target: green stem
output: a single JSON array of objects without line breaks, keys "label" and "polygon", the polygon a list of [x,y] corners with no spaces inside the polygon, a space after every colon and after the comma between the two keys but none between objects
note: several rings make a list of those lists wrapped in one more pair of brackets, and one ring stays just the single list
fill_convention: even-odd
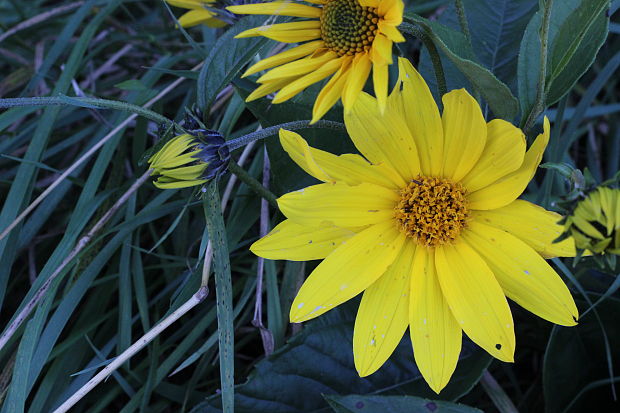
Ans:
[{"label": "green stem", "polygon": [[[455,0],[455,7],[456,9],[460,27],[462,32],[466,38],[469,45],[473,51],[473,46],[471,34],[469,27],[468,22],[465,11],[465,8],[462,0]],[[474,88],[474,98],[478,101],[480,101],[480,94],[478,90]]]},{"label": "green stem", "polygon": [[460,26],[463,33],[467,39],[470,45],[472,45],[471,36],[465,12],[464,6],[462,0],[455,0],[455,5]]},{"label": "green stem", "polygon": [[228,166],[229,171],[234,174],[243,182],[247,185],[255,192],[270,203],[270,205],[277,209],[278,205],[276,200],[276,196],[270,191],[263,186],[260,182],[253,177],[244,169],[238,165],[235,161],[231,161]]},{"label": "green stem", "polygon": [[6,108],[22,106],[50,106],[61,105],[74,106],[95,109],[108,109],[131,112],[144,117],[158,123],[170,124],[174,123],[171,120],[155,112],[137,105],[124,102],[104,99],[80,97],[71,97],[62,95],[57,97],[41,97],[19,98],[12,98],[0,99],[0,108]]},{"label": "green stem", "polygon": [[345,125],[339,122],[324,120],[320,120],[311,125],[309,120],[297,121],[289,122],[274,126],[265,128],[255,132],[231,140],[226,143],[230,151],[234,150],[251,142],[266,138],[278,134],[280,129],[295,130],[309,128],[321,128],[337,130],[345,130]]},{"label": "green stem", "polygon": [[411,35],[421,40],[424,45],[427,49],[432,62],[437,82],[439,93],[441,97],[447,93],[447,86],[444,72],[440,56],[434,43],[424,30],[410,23],[402,23],[399,27],[402,31]]},{"label": "green stem", "polygon": [[486,393],[490,397],[494,404],[501,413],[518,413],[518,411],[513,403],[503,389],[487,369],[485,370],[482,375],[480,382]]},{"label": "green stem", "polygon": [[550,21],[551,11],[553,3],[553,0],[546,0],[544,6],[543,17],[540,30],[541,47],[540,60],[540,65],[538,77],[538,87],[536,99],[534,105],[523,126],[523,131],[526,135],[534,124],[539,115],[544,111],[546,98],[546,81],[548,52],[548,40]]},{"label": "green stem", "polygon": [[224,413],[233,413],[234,409],[234,335],[231,270],[226,232],[222,212],[217,180],[214,179],[208,184],[204,204],[205,215],[209,237],[213,246],[214,268],[215,278],[219,352],[222,405]]}]

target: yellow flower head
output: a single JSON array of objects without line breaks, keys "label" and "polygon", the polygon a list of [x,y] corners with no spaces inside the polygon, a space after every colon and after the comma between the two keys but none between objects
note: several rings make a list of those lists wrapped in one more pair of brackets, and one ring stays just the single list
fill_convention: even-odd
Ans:
[{"label": "yellow flower head", "polygon": [[596,254],[613,254],[620,255],[620,190],[607,187],[600,187],[589,194],[586,198],[578,203],[574,211],[566,220],[565,229],[575,240],[577,248],[590,251]]},{"label": "yellow flower head", "polygon": [[552,243],[562,232],[559,215],[517,198],[523,192],[536,171],[549,138],[549,122],[545,118],[544,129],[527,151],[523,132],[503,119],[486,122],[478,104],[463,88],[444,95],[442,116],[424,80],[407,60],[399,59],[400,78],[387,100],[387,108],[382,115],[377,100],[363,92],[344,119],[348,132],[361,155],[347,154],[338,156],[310,147],[300,135],[282,129],[280,137],[284,149],[299,166],[323,183],[283,195],[277,203],[287,219],[250,247],[255,254],[270,259],[307,260],[324,259],[306,279],[291,307],[290,318],[294,323],[312,319],[363,292],[354,328],[353,349],[356,368],[362,377],[373,373],[387,360],[409,326],[417,366],[432,389],[438,393],[447,384],[455,368],[461,348],[462,332],[493,356],[504,361],[513,362],[515,343],[513,321],[506,297],[548,321],[565,326],[575,325],[579,313],[567,286],[544,258],[576,255],[574,241],[570,238],[558,243]]},{"label": "yellow flower head", "polygon": [[385,108],[388,86],[388,67],[392,62],[392,43],[405,41],[396,27],[402,23],[404,4],[402,0],[307,0],[315,6],[301,4],[297,1],[278,1],[248,5],[230,6],[227,10],[241,14],[280,15],[304,18],[299,21],[262,26],[242,32],[237,38],[261,36],[285,43],[307,42],[260,61],[247,70],[244,77],[266,69],[274,68],[257,80],[261,85],[246,99],[250,101],[278,91],[272,102],[280,103],[290,99],[309,86],[331,76],[319,94],[313,108],[313,122],[317,121],[341,98],[346,110],[352,107],[365,84],[372,68],[374,88],[381,111]]},{"label": "yellow flower head", "polygon": [[226,25],[226,23],[216,11],[215,13],[213,6],[215,6],[216,0],[166,0],[170,5],[190,10],[181,16],[178,20],[182,27],[192,27],[200,24],[204,24],[210,27],[222,27]]},{"label": "yellow flower head", "polygon": [[152,171],[151,175],[160,175],[154,184],[157,188],[165,189],[184,188],[203,184],[218,175],[226,166],[229,159],[229,152],[224,139],[216,131],[196,130],[189,134],[183,134],[175,137],[168,142],[147,161]]}]

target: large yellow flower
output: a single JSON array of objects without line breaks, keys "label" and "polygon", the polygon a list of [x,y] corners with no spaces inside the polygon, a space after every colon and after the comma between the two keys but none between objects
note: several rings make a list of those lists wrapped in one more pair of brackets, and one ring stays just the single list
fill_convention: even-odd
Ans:
[{"label": "large yellow flower", "polygon": [[218,17],[218,13],[214,12],[212,7],[215,6],[216,0],[166,0],[170,5],[182,8],[189,9],[189,11],[185,13],[178,19],[179,23],[182,27],[192,27],[200,24],[204,24],[210,27],[222,27],[226,25],[225,21]]},{"label": "large yellow flower", "polygon": [[279,90],[273,100],[274,103],[281,103],[293,97],[307,87],[332,75],[319,94],[313,108],[313,123],[319,119],[341,98],[346,110],[352,107],[365,84],[372,68],[374,88],[381,110],[385,108],[388,86],[388,67],[392,62],[392,42],[403,42],[404,38],[396,27],[402,23],[404,4],[402,0],[307,0],[317,7],[294,2],[284,1],[227,7],[229,11],[241,14],[279,15],[297,17],[305,20],[262,26],[242,32],[237,37],[262,36],[285,43],[307,42],[260,61],[247,70],[244,77],[266,69],[274,68],[259,78],[260,86],[247,97],[248,102]]},{"label": "large yellow flower", "polygon": [[305,281],[291,307],[290,318],[294,323],[312,319],[363,292],[354,330],[353,349],[356,368],[361,376],[372,374],[387,360],[409,326],[416,364],[434,392],[439,392],[448,382],[456,366],[461,347],[462,331],[491,355],[503,361],[513,362],[515,343],[513,321],[506,297],[548,321],[565,326],[575,325],[579,314],[567,286],[544,258],[575,255],[573,239],[552,243],[562,232],[559,215],[517,198],[533,178],[549,139],[549,122],[545,118],[544,129],[527,151],[523,132],[504,120],[486,122],[476,101],[464,90],[454,90],[443,97],[444,110],[441,116],[426,83],[407,60],[399,59],[400,79],[387,101],[387,110],[381,115],[376,99],[363,92],[345,118],[346,127],[360,154],[334,155],[308,146],[305,140],[295,133],[281,130],[280,139],[285,150],[300,167],[323,183],[285,194],[277,202],[286,219],[250,248],[255,254],[270,259],[307,260],[324,259]]}]

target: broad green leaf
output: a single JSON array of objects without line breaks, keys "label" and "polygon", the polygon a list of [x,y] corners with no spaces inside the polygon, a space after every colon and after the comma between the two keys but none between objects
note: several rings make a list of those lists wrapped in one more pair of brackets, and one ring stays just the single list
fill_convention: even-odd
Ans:
[{"label": "broad green leaf", "polygon": [[247,64],[269,43],[269,39],[262,37],[235,39],[234,36],[241,32],[250,28],[261,26],[265,19],[265,16],[249,16],[241,19],[221,37],[217,41],[206,59],[198,77],[197,88],[197,102],[202,111],[207,112],[216,99],[218,93],[238,75],[243,67]]},{"label": "broad green leaf", "polygon": [[417,412],[450,413],[482,413],[481,410],[460,404],[442,401],[436,401],[417,397],[405,396],[374,396],[352,395],[343,396],[331,395],[325,397],[335,413],[406,413]]},{"label": "broad green leaf", "polygon": [[[563,0],[553,2],[549,31],[546,88],[547,97],[545,105],[549,106],[556,102],[567,93],[592,64],[597,53],[607,37],[609,18],[605,16],[610,0]],[[537,95],[540,66],[540,29],[542,18],[542,11],[537,11],[528,24],[521,42],[518,64],[518,80],[519,98],[523,119],[527,118],[531,112]]]},{"label": "broad green leaf", "polygon": [[501,81],[488,69],[479,63],[471,46],[464,35],[439,23],[411,14],[409,19],[422,27],[438,49],[442,51],[446,56],[463,74],[472,85],[482,96],[488,104],[496,117],[511,120],[518,114],[518,102],[506,84]]},{"label": "broad green leaf", "polygon": [[[472,49],[482,65],[490,70],[494,75],[508,86],[515,95],[517,91],[517,61],[520,43],[524,30],[538,6],[538,0],[463,0],[464,7],[472,39]],[[444,68],[449,88],[472,87],[459,74],[456,68],[451,62],[444,59]],[[457,31],[461,31],[453,1],[440,16],[438,22]],[[435,82],[427,52],[423,51],[420,61],[420,69],[429,84]]]},{"label": "broad green leaf", "polygon": [[[357,394],[379,394],[392,395],[404,393],[421,397],[454,400],[467,393],[477,382],[482,372],[490,362],[488,355],[470,342],[465,340],[457,370],[448,385],[438,397],[427,385],[415,365],[409,338],[405,337],[389,360],[375,373],[361,379],[354,368],[352,349],[352,320],[356,306],[356,302],[350,302],[310,323],[277,352],[257,364],[247,383],[236,386],[235,395],[235,412],[240,413],[272,413],[311,412],[328,406],[322,395]],[[214,395],[194,408],[191,413],[204,413],[219,412],[221,408],[220,395]]]}]

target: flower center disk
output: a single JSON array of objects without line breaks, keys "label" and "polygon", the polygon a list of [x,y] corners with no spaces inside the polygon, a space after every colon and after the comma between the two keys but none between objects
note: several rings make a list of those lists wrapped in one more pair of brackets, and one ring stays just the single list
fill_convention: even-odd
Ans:
[{"label": "flower center disk", "polygon": [[460,183],[455,183],[448,180],[432,177],[418,176],[400,191],[401,198],[395,209],[395,217],[401,232],[414,239],[418,244],[430,247],[449,243],[455,240],[466,225],[468,214],[465,196],[465,190]]},{"label": "flower center disk", "polygon": [[323,11],[320,18],[321,28],[321,35],[326,47],[337,53],[340,56],[358,54],[369,50],[376,35],[378,28],[379,17],[376,13],[375,8],[361,6],[357,0],[329,0],[329,2],[323,6]]}]

